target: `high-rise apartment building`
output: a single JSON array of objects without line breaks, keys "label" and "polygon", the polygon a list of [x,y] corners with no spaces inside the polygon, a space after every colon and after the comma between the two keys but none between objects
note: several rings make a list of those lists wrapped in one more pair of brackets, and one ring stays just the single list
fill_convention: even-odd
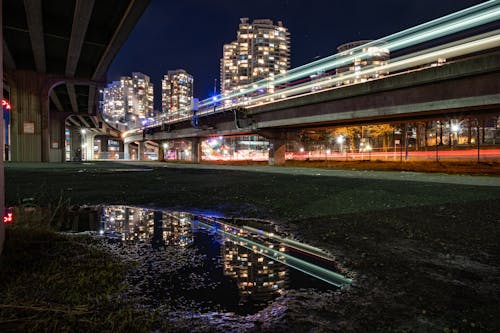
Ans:
[{"label": "high-rise apartment building", "polygon": [[388,73],[383,70],[375,70],[368,73],[363,73],[363,70],[387,64],[390,57],[390,51],[386,47],[371,45],[359,48],[355,53],[354,49],[372,41],[370,40],[362,40],[343,44],[336,48],[340,56],[354,56],[353,61],[347,65],[337,68],[336,72],[338,76],[346,78],[342,80],[341,84],[347,84],[368,81],[366,80],[380,78]]},{"label": "high-rise apartment building", "polygon": [[125,124],[154,116],[153,108],[154,96],[153,85],[150,80],[149,76],[138,72],[133,72],[132,77],[126,76],[121,77],[119,81],[115,81],[111,83],[104,89],[103,96],[103,112],[106,118],[113,122]]},{"label": "high-rise apartment building", "polygon": [[178,114],[182,113],[186,114],[193,106],[193,77],[184,70],[178,69],[167,73],[162,80],[162,112],[165,114]]},{"label": "high-rise apartment building", "polygon": [[223,46],[223,56],[221,60],[221,93],[227,94],[248,84],[266,78],[271,78],[275,75],[285,73],[290,67],[290,35],[287,28],[279,20],[276,26],[273,21],[268,19],[261,19],[255,20],[250,23],[247,18],[242,18],[237,33],[237,40]]}]

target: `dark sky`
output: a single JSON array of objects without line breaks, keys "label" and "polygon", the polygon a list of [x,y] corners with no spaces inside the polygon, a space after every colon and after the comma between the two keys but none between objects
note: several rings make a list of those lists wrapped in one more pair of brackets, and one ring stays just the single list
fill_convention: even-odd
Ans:
[{"label": "dark sky", "polygon": [[396,32],[480,3],[485,1],[477,0],[288,0],[151,0],[150,4],[111,65],[108,74],[108,81],[116,80],[123,75],[129,75],[134,71],[142,72],[150,76],[155,86],[155,109],[161,109],[161,77],[169,70],[183,68],[194,76],[195,96],[201,99],[209,97],[213,91],[214,79],[219,79],[220,73],[219,66],[223,45],[235,40],[240,17],[249,17],[250,19],[269,18],[276,22],[281,19],[291,34],[291,56],[292,68],[312,61],[316,57],[323,57],[336,53],[336,47],[342,43],[363,39],[377,39]]}]

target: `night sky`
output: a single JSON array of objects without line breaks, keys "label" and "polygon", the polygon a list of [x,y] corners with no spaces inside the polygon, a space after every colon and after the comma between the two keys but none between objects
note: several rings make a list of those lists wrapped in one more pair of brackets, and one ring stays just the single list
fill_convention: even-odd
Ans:
[{"label": "night sky", "polygon": [[280,19],[291,34],[291,56],[292,68],[312,61],[318,57],[323,57],[336,53],[336,47],[342,43],[364,39],[377,39],[396,32],[486,1],[478,0],[359,0],[351,1],[341,0],[211,0],[152,0],[148,7],[113,62],[108,72],[108,81],[116,80],[123,75],[129,75],[134,71],[142,72],[150,76],[155,86],[155,109],[161,109],[161,77],[169,70],[183,68],[194,76],[195,97],[202,99],[209,97],[213,92],[214,80],[220,78],[220,61],[223,45],[235,40],[240,17],[249,17],[250,21],[254,19],[268,18],[276,22]]}]

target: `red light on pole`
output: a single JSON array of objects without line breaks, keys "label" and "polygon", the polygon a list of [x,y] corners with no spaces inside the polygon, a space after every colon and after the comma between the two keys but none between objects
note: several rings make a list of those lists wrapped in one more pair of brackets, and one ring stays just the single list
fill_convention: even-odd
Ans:
[{"label": "red light on pole", "polygon": [[8,208],[8,210],[7,208],[4,216],[3,217],[3,221],[2,219],[3,224],[10,224],[14,222],[14,217],[13,213],[12,208]]},{"label": "red light on pole", "polygon": [[7,110],[11,110],[11,106],[9,102],[5,99],[2,99],[2,108]]}]

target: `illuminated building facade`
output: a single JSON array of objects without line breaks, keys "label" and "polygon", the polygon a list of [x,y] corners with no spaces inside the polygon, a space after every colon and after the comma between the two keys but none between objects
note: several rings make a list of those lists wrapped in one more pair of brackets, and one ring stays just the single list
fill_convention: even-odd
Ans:
[{"label": "illuminated building facade", "polygon": [[[241,299],[239,303],[243,304],[250,300],[255,305],[265,305],[277,295],[283,293],[287,282],[287,269],[285,265],[268,257],[272,255],[265,250],[260,250],[254,245],[247,243],[243,239],[248,239],[258,241],[257,236],[253,235],[242,229],[227,225],[222,226],[227,233],[231,233],[242,238],[239,243],[233,240],[225,239],[221,248],[224,265],[224,274],[232,278],[236,281]],[[264,243],[267,247],[285,253],[285,247],[276,242],[267,241]],[[277,260],[285,261],[284,256],[277,256]]]},{"label": "illuminated building facade", "polygon": [[[290,35],[287,28],[285,28],[280,20],[275,26],[272,20],[266,19],[255,20],[250,23],[247,18],[242,18],[237,33],[237,40],[223,46],[223,56],[221,60],[221,77],[220,86],[222,94],[227,94],[248,84],[266,78],[271,78],[275,75],[285,73],[290,67]],[[269,91],[274,90],[269,87]]]},{"label": "illuminated building facade", "polygon": [[193,77],[184,70],[178,69],[167,73],[162,80],[162,112],[165,114],[170,114],[187,113],[193,106]]},{"label": "illuminated building facade", "polygon": [[[389,49],[379,46],[367,46],[362,48],[355,52],[353,49],[364,44],[371,42],[371,40],[362,40],[343,44],[337,47],[338,54],[344,56],[352,56],[356,54],[360,54],[359,57],[355,57],[354,61],[347,65],[336,69],[336,74],[342,77],[351,74],[353,74],[341,82],[341,84],[349,84],[353,83],[364,82],[370,79],[375,79],[388,74],[386,71],[376,71],[369,74],[364,74],[360,73],[363,69],[386,65],[390,57],[390,53]],[[369,55],[365,56],[361,56],[361,55],[366,53]]]},{"label": "illuminated building facade", "polygon": [[153,85],[150,80],[149,76],[138,72],[134,72],[131,77],[127,76],[121,77],[119,81],[115,81],[111,83],[104,89],[103,96],[103,112],[105,117],[112,123],[128,125],[130,122],[134,122],[154,116],[153,108],[154,96]]},{"label": "illuminated building facade", "polygon": [[107,234],[111,233],[123,241],[132,243],[140,241],[150,241],[154,247],[169,245],[182,247],[192,243],[193,239],[191,225],[191,220],[186,213],[178,212],[169,212],[159,211],[123,206],[110,206],[104,208],[101,219],[102,223],[102,231]]}]

